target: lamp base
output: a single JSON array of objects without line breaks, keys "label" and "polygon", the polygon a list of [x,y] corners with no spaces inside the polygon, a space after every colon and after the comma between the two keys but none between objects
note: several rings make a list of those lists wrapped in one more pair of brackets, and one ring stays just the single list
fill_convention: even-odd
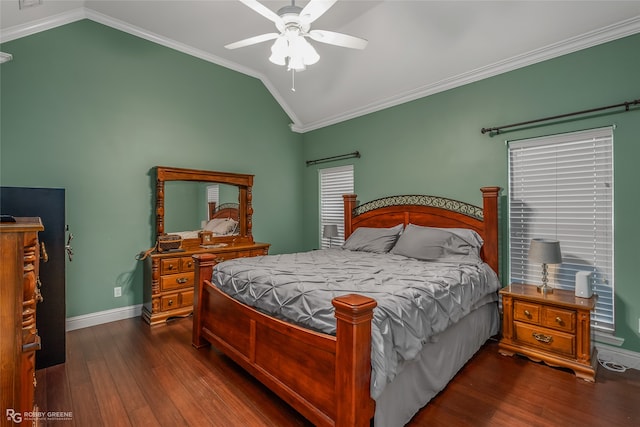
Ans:
[{"label": "lamp base", "polygon": [[554,288],[549,286],[545,284],[546,285],[541,285],[537,286],[537,292],[542,294],[544,295],[553,293],[554,289]]}]

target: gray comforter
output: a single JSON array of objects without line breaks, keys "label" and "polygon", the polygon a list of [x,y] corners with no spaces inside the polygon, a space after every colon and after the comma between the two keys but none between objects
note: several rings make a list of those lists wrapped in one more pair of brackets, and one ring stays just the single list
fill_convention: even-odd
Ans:
[{"label": "gray comforter", "polygon": [[372,362],[371,396],[375,399],[402,368],[403,363],[416,357],[423,345],[477,307],[490,301],[496,301],[500,282],[492,269],[484,263],[438,263],[422,261],[398,255],[351,251],[340,248],[298,253],[233,259],[216,265],[213,274],[213,283],[234,298],[263,312],[327,334],[335,334],[336,323],[331,300],[337,296],[350,293],[358,293],[375,299],[378,304],[374,311],[371,358]]}]

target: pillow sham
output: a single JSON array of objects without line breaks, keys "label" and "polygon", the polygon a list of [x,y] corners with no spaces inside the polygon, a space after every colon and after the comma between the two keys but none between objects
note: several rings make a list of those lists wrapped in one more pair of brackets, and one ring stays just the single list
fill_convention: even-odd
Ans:
[{"label": "pillow sham", "polygon": [[342,247],[349,250],[379,253],[387,253],[393,247],[403,230],[403,224],[399,224],[389,228],[377,228],[361,227],[356,229],[345,242]]},{"label": "pillow sham", "polygon": [[220,235],[225,235],[232,234],[236,228],[238,222],[230,218],[217,218],[211,220],[205,225],[204,230],[211,231],[215,234]]},{"label": "pillow sham", "polygon": [[390,253],[418,259],[432,261],[476,262],[480,261],[479,253],[482,245],[482,238],[473,230],[426,227],[409,224]]}]

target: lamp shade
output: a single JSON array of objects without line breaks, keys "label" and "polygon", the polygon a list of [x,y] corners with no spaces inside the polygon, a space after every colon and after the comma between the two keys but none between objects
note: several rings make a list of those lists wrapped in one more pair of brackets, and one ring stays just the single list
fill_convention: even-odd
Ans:
[{"label": "lamp shade", "polygon": [[337,225],[333,224],[328,224],[330,225],[324,225],[323,230],[323,237],[326,238],[333,238],[338,237],[338,230]]},{"label": "lamp shade", "polygon": [[562,263],[562,259],[560,245],[560,241],[547,239],[536,238],[531,240],[529,250],[528,257],[531,261],[546,264],[558,264]]}]

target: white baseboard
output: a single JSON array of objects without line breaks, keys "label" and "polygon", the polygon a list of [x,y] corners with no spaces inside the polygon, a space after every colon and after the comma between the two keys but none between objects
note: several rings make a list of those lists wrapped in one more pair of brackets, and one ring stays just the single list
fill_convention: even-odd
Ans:
[{"label": "white baseboard", "polygon": [[599,360],[612,362],[619,365],[632,369],[640,370],[640,353],[635,352],[623,349],[598,342],[596,345],[598,351],[597,356]]},{"label": "white baseboard", "polygon": [[142,310],[142,304],[114,309],[72,317],[66,319],[66,331],[70,331],[120,320],[141,316]]}]

